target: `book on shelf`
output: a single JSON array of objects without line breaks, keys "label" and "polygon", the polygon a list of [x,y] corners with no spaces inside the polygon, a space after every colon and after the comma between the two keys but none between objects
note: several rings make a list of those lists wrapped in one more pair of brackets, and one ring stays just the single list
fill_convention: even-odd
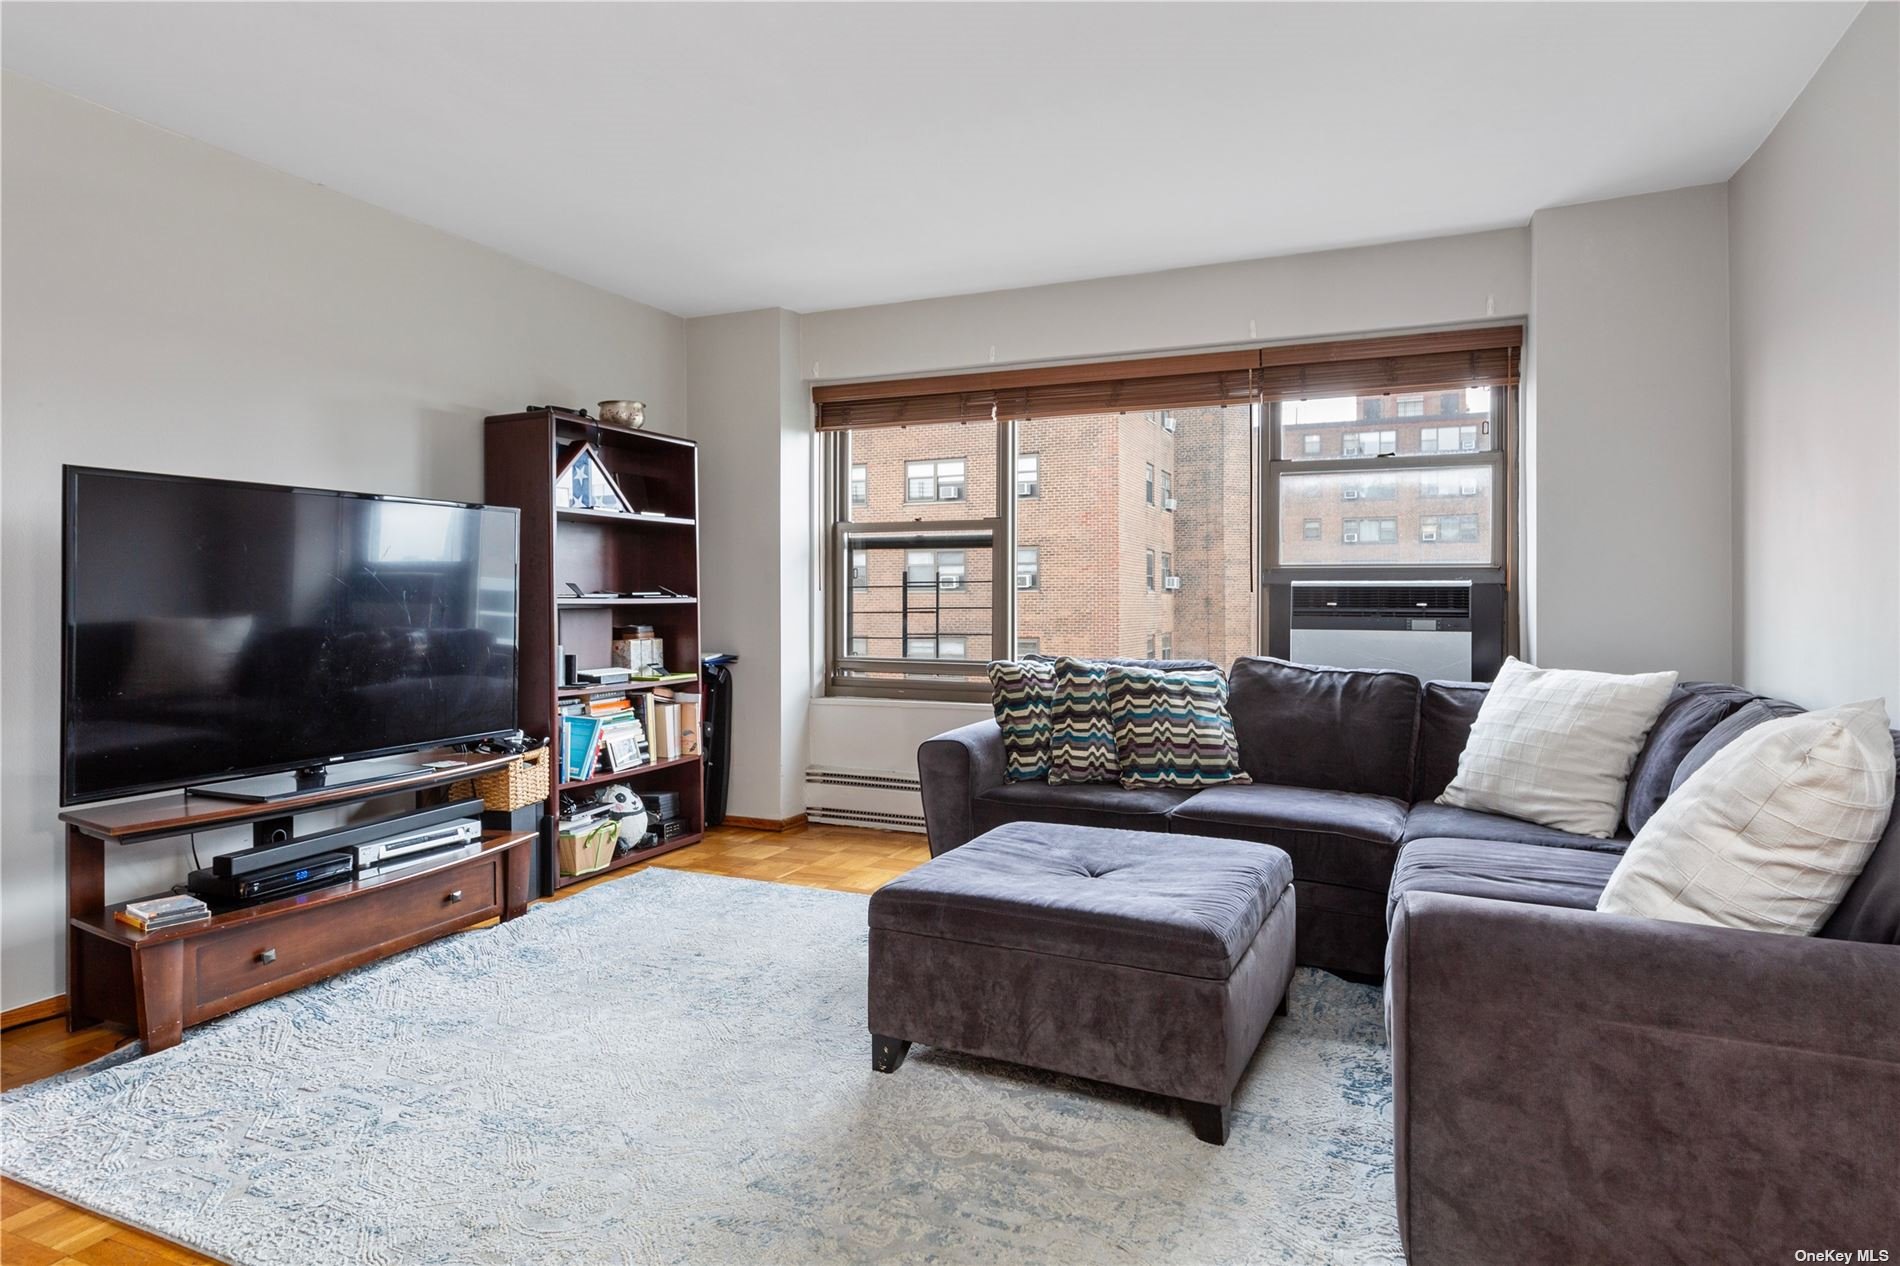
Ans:
[{"label": "book on shelf", "polygon": [[116,920],[142,932],[148,932],[182,924],[207,920],[211,917],[209,907],[200,899],[187,895],[172,895],[131,902],[114,914]]},{"label": "book on shelf", "polygon": [[570,715],[561,717],[563,762],[563,779],[569,782],[582,781],[593,776],[598,755],[600,733],[603,722],[601,718],[581,715]]}]

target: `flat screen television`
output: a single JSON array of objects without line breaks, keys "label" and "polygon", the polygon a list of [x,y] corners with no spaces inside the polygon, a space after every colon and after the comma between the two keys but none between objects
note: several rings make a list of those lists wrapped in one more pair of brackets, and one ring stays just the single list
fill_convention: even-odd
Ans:
[{"label": "flat screen television", "polygon": [[516,728],[518,513],[515,509],[69,466],[64,471],[61,799],[71,804],[405,752],[508,733]]}]

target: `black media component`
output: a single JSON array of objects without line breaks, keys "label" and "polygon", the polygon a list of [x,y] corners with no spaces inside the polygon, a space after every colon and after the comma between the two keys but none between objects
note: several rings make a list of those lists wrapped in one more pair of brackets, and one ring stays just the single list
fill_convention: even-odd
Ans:
[{"label": "black media component", "polygon": [[350,849],[356,846],[483,814],[483,803],[480,798],[468,798],[428,808],[379,816],[339,828],[285,841],[265,844],[215,857],[209,869],[220,879],[236,878],[277,868],[314,855]]},{"label": "black media component", "polygon": [[731,727],[733,678],[729,665],[737,662],[740,656],[732,653],[706,654],[702,660],[706,694],[702,711],[702,745],[706,806],[705,820],[708,827],[721,824],[725,818],[730,778]]},{"label": "black media component", "polygon": [[209,869],[194,870],[188,877],[187,886],[191,893],[209,902],[242,904],[267,900],[348,879],[355,870],[354,856],[346,852],[321,854],[281,864],[241,876],[221,877]]}]

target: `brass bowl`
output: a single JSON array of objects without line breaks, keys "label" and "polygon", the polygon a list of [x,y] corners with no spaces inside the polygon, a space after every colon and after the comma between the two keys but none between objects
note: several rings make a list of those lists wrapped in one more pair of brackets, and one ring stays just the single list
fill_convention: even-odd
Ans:
[{"label": "brass bowl", "polygon": [[643,402],[626,400],[606,400],[597,403],[599,421],[607,424],[638,429],[644,428],[645,419],[644,412],[645,406]]}]

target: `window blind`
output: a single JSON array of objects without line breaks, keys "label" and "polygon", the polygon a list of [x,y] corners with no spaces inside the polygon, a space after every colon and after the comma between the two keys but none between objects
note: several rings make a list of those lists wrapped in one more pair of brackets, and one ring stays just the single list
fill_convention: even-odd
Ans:
[{"label": "window blind", "polygon": [[1522,341],[1522,327],[1512,326],[1179,356],[825,386],[813,390],[820,431],[1020,418],[1088,415],[1179,407],[1246,404],[1250,401],[1515,384]]}]

